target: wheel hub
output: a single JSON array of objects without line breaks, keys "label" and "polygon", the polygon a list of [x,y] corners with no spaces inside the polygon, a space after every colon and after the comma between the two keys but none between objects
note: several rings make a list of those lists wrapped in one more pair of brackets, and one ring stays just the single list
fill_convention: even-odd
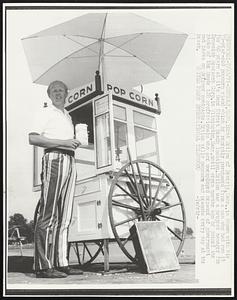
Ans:
[{"label": "wheel hub", "polygon": [[159,208],[154,208],[150,207],[145,211],[149,216],[154,217],[160,214],[161,214],[161,209]]},{"label": "wheel hub", "polygon": [[161,213],[161,209],[160,208],[156,208],[151,211],[151,216],[154,216],[162,214]]}]

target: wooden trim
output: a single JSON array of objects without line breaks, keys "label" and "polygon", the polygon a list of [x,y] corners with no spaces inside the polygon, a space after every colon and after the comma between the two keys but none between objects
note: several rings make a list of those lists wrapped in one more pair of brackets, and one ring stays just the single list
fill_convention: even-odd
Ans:
[{"label": "wooden trim", "polygon": [[73,103],[65,108],[68,112],[69,111],[74,108],[85,103],[90,100],[99,95],[103,94],[103,92],[101,91],[96,91],[92,92],[92,93],[88,95],[83,98],[82,98],[78,101]]},{"label": "wooden trim", "polygon": [[159,110],[154,108],[153,108],[143,105],[140,104],[135,102],[131,102],[131,101],[121,97],[114,95],[112,95],[112,99],[129,105],[132,106],[134,106],[142,109],[145,110],[155,113],[159,114]]},{"label": "wooden trim", "polygon": [[92,162],[87,160],[75,159],[76,164],[77,163],[91,165],[95,165],[95,162]]}]

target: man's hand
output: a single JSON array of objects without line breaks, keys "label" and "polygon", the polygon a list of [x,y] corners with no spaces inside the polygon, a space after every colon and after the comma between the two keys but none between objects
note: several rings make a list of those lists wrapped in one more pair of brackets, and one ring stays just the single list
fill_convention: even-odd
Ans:
[{"label": "man's hand", "polygon": [[29,136],[29,142],[32,146],[33,145],[46,148],[57,148],[76,149],[81,143],[76,139],[61,140],[57,139],[50,139],[36,133],[30,133]]},{"label": "man's hand", "polygon": [[76,149],[79,145],[80,147],[81,142],[80,144],[79,140],[75,139],[69,139],[64,141],[65,145],[64,146],[74,149]]}]

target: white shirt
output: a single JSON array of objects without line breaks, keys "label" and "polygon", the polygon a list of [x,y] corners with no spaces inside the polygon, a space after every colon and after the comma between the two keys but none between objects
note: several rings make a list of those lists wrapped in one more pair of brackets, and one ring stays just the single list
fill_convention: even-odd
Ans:
[{"label": "white shirt", "polygon": [[33,125],[31,128],[30,132],[34,132],[39,134],[47,138],[54,139],[62,139],[60,140],[73,139],[74,137],[74,129],[71,117],[67,111],[62,112],[61,110],[57,108],[53,105],[49,105],[48,107],[45,107],[38,113]]}]

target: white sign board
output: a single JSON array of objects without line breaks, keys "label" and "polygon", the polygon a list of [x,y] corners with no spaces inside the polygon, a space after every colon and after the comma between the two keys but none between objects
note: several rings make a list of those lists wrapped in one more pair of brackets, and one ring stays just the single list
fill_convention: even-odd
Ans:
[{"label": "white sign board", "polygon": [[68,95],[66,99],[65,107],[67,107],[74,103],[78,102],[79,105],[80,100],[87,96],[96,91],[95,82],[91,82],[83,86],[75,88],[75,89],[70,90]]}]

